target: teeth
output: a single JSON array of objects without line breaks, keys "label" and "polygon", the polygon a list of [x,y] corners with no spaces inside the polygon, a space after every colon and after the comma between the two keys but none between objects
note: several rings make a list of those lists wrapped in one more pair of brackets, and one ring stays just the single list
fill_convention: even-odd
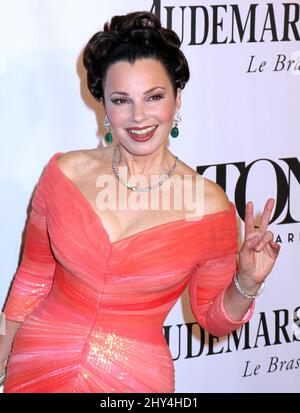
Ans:
[{"label": "teeth", "polygon": [[129,129],[129,132],[137,135],[140,135],[148,133],[152,131],[156,128],[156,126],[152,126],[154,127],[150,127],[142,130],[133,130]]}]

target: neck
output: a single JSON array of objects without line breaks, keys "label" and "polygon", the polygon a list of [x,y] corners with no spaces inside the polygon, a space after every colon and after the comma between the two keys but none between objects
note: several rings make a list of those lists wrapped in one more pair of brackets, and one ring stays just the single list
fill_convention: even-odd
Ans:
[{"label": "neck", "polygon": [[158,149],[150,154],[144,155],[136,155],[129,152],[121,145],[119,143],[117,153],[117,160],[119,155],[120,157],[118,167],[127,167],[127,175],[128,181],[132,175],[142,175],[146,177],[150,177],[152,175],[165,175],[173,165],[175,161],[174,155],[164,146],[159,147]]}]

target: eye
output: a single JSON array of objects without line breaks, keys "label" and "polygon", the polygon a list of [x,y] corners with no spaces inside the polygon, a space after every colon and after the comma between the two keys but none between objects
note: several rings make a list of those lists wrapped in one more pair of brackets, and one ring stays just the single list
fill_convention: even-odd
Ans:
[{"label": "eye", "polygon": [[123,98],[114,98],[116,99],[111,99],[112,103],[117,104],[117,105],[122,104],[127,102],[127,100]]},{"label": "eye", "polygon": [[148,99],[156,101],[160,100],[164,98],[164,96],[160,94],[157,94],[152,96]]}]

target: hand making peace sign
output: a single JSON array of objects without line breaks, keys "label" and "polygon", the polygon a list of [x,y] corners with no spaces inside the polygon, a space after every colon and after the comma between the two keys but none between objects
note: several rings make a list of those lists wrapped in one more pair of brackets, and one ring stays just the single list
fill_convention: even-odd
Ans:
[{"label": "hand making peace sign", "polygon": [[271,231],[267,231],[268,226],[270,219],[271,213],[275,203],[274,198],[269,198],[265,205],[258,230],[254,228],[253,204],[251,201],[246,204],[245,215],[245,234],[244,241],[239,252],[238,260],[239,278],[243,278],[248,283],[253,285],[262,283],[267,276],[271,271],[281,248],[279,244],[273,241],[274,235]]}]

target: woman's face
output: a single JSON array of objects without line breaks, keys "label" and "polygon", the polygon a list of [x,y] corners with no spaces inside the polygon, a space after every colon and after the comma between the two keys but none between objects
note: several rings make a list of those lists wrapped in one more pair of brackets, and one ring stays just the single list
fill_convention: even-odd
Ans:
[{"label": "woman's face", "polygon": [[130,153],[140,155],[145,154],[150,154],[166,144],[168,136],[173,124],[174,114],[179,110],[180,106],[181,89],[177,89],[177,97],[175,97],[171,82],[164,67],[159,61],[152,59],[141,59],[132,64],[123,61],[112,64],[108,69],[104,85],[105,110],[111,125],[112,134],[117,137],[120,144]]}]

